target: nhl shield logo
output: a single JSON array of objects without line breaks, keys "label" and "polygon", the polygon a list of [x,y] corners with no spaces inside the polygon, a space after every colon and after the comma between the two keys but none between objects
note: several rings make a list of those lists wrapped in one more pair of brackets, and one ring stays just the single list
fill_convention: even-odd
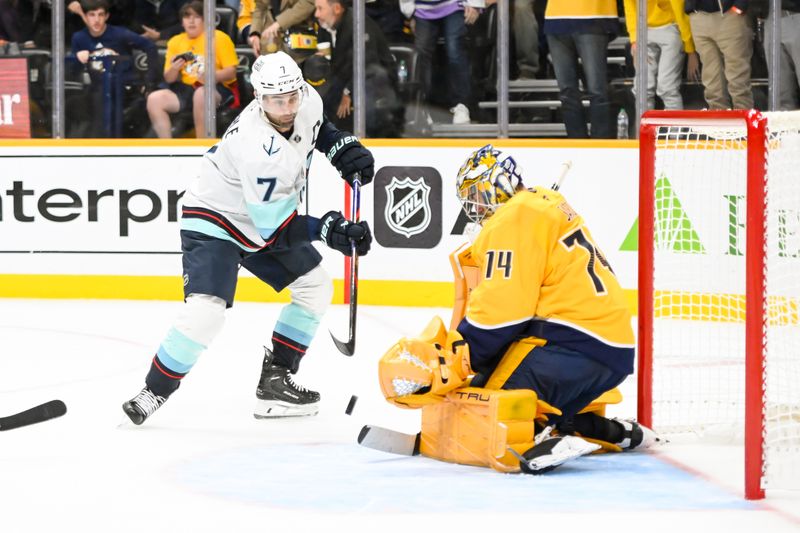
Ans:
[{"label": "nhl shield logo", "polygon": [[430,191],[431,187],[426,184],[423,176],[415,180],[409,177],[399,179],[394,175],[389,183],[385,188],[387,199],[385,210],[385,218],[388,226],[394,231],[408,238],[421,233],[428,227],[431,221]]},{"label": "nhl shield logo", "polygon": [[429,249],[437,246],[442,236],[442,180],[438,171],[433,167],[411,166],[385,166],[377,170],[373,184],[375,188],[374,201],[374,237],[381,246],[388,248],[406,248]]}]

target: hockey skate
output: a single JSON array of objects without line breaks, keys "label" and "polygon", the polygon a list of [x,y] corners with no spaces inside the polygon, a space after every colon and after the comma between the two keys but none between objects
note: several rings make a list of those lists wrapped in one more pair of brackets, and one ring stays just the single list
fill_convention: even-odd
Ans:
[{"label": "hockey skate", "polygon": [[257,419],[282,417],[303,416],[312,416],[317,414],[319,407],[320,396],[318,392],[308,390],[294,382],[289,369],[274,365],[272,352],[265,347],[265,353],[260,380],[256,391],[257,399],[254,415]]},{"label": "hockey skate", "polygon": [[589,454],[601,448],[598,444],[592,443],[575,436],[554,436],[550,434],[554,426],[548,426],[534,439],[535,445],[518,458],[520,462],[520,468],[522,472],[535,475],[543,474],[572,459]]},{"label": "hockey skate", "polygon": [[167,398],[154,394],[147,386],[132,399],[124,403],[122,407],[126,414],[135,425],[140,425],[162,405]]},{"label": "hockey skate", "polygon": [[658,444],[662,444],[666,441],[662,438],[651,429],[633,420],[625,419],[616,419],[612,419],[621,424],[624,429],[624,439],[616,444],[624,450],[641,449],[646,449]]}]

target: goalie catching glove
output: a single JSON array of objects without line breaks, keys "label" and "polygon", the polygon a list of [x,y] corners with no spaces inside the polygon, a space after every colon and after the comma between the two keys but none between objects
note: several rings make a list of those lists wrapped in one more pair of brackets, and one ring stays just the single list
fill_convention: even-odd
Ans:
[{"label": "goalie catching glove", "polygon": [[379,375],[382,392],[387,400],[401,407],[416,408],[439,401],[449,392],[462,386],[472,373],[469,363],[469,347],[457,331],[452,330],[447,333],[443,344],[416,339],[403,338],[391,348],[379,361]]},{"label": "goalie catching glove", "polygon": [[327,158],[330,162],[340,173],[342,177],[352,186],[354,175],[359,175],[361,185],[366,185],[372,181],[374,174],[374,159],[370,151],[364,147],[355,135],[348,135],[341,137],[327,153]]},{"label": "goalie catching glove", "polygon": [[356,251],[359,256],[366,255],[370,249],[371,245],[372,237],[368,223],[365,221],[355,223],[348,220],[340,213],[335,211],[330,211],[320,219],[319,238],[326,243],[329,247],[338,251],[345,255],[350,255],[352,250],[352,244],[355,243],[356,247]]}]

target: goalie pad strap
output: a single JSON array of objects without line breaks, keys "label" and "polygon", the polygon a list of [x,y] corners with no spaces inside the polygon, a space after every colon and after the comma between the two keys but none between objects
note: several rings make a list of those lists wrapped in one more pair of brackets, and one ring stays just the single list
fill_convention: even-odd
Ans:
[{"label": "goalie pad strap", "polygon": [[508,349],[484,386],[489,389],[501,389],[512,374],[531,351],[537,347],[544,346],[547,341],[534,337],[528,337],[512,344]]}]

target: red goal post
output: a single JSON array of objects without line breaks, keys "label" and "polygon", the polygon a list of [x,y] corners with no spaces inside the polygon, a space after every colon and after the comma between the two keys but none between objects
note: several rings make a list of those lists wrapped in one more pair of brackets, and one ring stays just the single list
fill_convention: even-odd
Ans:
[{"label": "red goal post", "polygon": [[[796,473],[800,456],[800,232],[800,112],[764,113],[756,111],[653,111],[642,115],[640,141],[638,312],[638,415],[641,422],[659,431],[703,437],[724,430],[733,437],[744,437],[745,496],[749,499],[764,498],[764,488],[785,487],[778,475],[788,468]],[[788,483],[798,489],[798,476]]]}]

